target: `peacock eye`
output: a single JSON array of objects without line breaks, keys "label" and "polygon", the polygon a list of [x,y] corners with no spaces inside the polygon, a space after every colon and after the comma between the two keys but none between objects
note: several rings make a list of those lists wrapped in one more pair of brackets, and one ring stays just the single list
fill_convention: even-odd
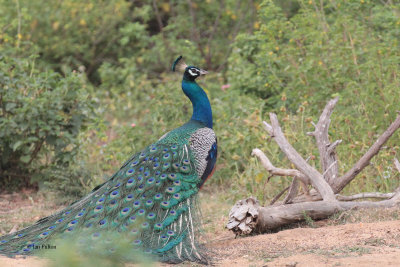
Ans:
[{"label": "peacock eye", "polygon": [[198,76],[199,75],[199,71],[197,69],[193,68],[189,69],[188,71],[191,76]]}]

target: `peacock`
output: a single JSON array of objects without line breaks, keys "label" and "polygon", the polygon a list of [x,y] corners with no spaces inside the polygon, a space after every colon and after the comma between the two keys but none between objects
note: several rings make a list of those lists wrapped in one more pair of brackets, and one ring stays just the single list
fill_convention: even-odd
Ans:
[{"label": "peacock", "polygon": [[183,73],[182,90],[192,103],[193,111],[191,119],[181,126],[168,132],[156,141],[131,157],[104,183],[95,187],[89,194],[66,208],[50,216],[41,219],[34,224],[22,230],[0,237],[0,255],[12,257],[16,255],[35,255],[38,248],[52,244],[64,239],[72,238],[77,247],[82,246],[83,250],[99,247],[105,253],[114,253],[116,248],[110,240],[109,235],[129,241],[124,248],[133,253],[139,251],[150,255],[159,261],[175,263],[185,261],[207,262],[206,254],[196,238],[199,227],[200,214],[197,202],[197,193],[208,178],[212,176],[215,169],[217,156],[217,138],[213,130],[212,110],[206,92],[195,82],[198,77],[207,74],[206,70],[184,64],[181,55],[173,62],[172,71],[181,70]]}]

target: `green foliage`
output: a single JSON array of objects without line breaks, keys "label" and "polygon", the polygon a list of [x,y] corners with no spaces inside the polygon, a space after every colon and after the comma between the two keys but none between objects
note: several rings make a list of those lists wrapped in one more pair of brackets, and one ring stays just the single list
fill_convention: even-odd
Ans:
[{"label": "green foliage", "polygon": [[[122,0],[101,1],[95,0],[77,1],[79,0],[50,1],[44,5],[42,1],[22,0],[11,1],[5,0],[0,0],[1,12],[0,25],[6,25],[0,38],[5,42],[9,42],[10,37],[17,37],[18,46],[27,41],[33,42],[38,49],[45,64],[49,65],[57,71],[68,74],[72,70],[81,69],[85,71],[91,81],[98,85],[99,81],[98,68],[104,63],[118,64],[122,58],[131,58],[146,73],[156,76],[162,71],[169,68],[171,60],[179,54],[190,55],[194,61],[206,65],[207,69],[221,69],[225,64],[230,52],[229,46],[240,31],[251,31],[256,11],[256,4],[250,5],[242,1],[232,0],[219,2],[214,0],[202,1],[158,1],[148,0],[139,2]],[[241,10],[250,7],[249,12],[241,12]]]},{"label": "green foliage", "polygon": [[[264,98],[268,108],[276,111],[291,143],[301,152],[304,157],[312,159],[312,164],[319,169],[318,155],[313,140],[305,136],[305,132],[314,130],[311,121],[316,122],[326,102],[333,97],[340,96],[340,100],[333,114],[330,129],[331,140],[342,139],[343,143],[338,148],[341,170],[341,174],[347,171],[366,151],[396,116],[400,99],[398,92],[400,87],[399,72],[400,48],[398,44],[400,20],[398,16],[399,4],[370,1],[325,1],[322,6],[318,1],[298,1],[299,8],[294,14],[285,12],[271,0],[264,0],[259,11],[259,30],[252,34],[240,34],[236,40],[229,62],[228,78],[233,87],[249,95]],[[360,178],[346,190],[353,192],[370,190],[391,191],[399,184],[399,175],[391,168],[393,158],[398,152],[400,137],[397,132],[378,156],[373,159],[371,165],[360,174]],[[289,166],[287,162],[271,143],[262,147],[278,166]],[[277,178],[279,187],[286,185],[282,178]],[[258,175],[250,172],[246,177]]]},{"label": "green foliage", "polygon": [[[53,71],[46,71],[42,72],[35,67],[35,55],[27,59],[4,56],[0,60],[0,152],[1,156],[0,169],[1,184],[11,183],[15,186],[21,185],[21,181],[27,184],[34,182],[42,182],[50,177],[50,168],[61,168],[65,173],[72,174],[68,169],[74,161],[79,149],[78,133],[92,121],[93,116],[92,111],[93,105],[88,98],[88,94],[85,89],[84,77],[80,74],[71,74],[63,78]],[[63,183],[58,185],[62,187]]]},{"label": "green foliage", "polygon": [[2,0],[0,3],[6,19],[13,20],[13,24],[6,28],[4,39],[8,36],[18,36],[18,42],[29,41],[35,44],[42,55],[41,59],[56,70],[65,74],[79,68],[84,69],[91,79],[96,80],[95,71],[103,61],[111,60],[131,51],[139,50],[145,46],[144,38],[147,34],[142,24],[132,20],[141,20],[149,12],[137,10],[134,14],[130,9],[131,3],[123,0],[101,1],[78,1],[74,0],[57,2],[58,1],[50,1],[44,5],[42,1],[19,0],[13,1]]},{"label": "green foliage", "polygon": [[348,1],[343,3],[327,2],[321,9],[312,1],[299,1],[301,7],[297,14],[289,18],[285,17],[285,13],[270,0],[266,0],[262,4],[259,14],[260,28],[254,35],[242,34],[238,37],[234,48],[237,53],[233,53],[230,59],[230,75],[232,84],[245,91],[266,99],[273,104],[279,102],[278,96],[285,92],[288,99],[287,105],[294,111],[302,101],[311,99],[320,106],[330,97],[335,94],[346,96],[355,94],[365,96],[362,91],[375,95],[382,94],[389,91],[398,85],[398,80],[393,76],[398,70],[398,65],[400,50],[398,45],[399,29],[399,20],[395,13],[399,6],[387,6],[373,2],[358,2]]}]

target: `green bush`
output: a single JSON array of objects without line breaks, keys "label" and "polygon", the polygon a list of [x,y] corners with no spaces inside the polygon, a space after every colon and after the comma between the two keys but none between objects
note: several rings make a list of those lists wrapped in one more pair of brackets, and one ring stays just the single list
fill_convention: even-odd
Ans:
[{"label": "green bush", "polygon": [[[197,62],[201,62],[209,69],[222,69],[230,52],[229,46],[239,32],[252,31],[257,1],[251,6],[242,1],[232,0],[219,2],[214,0],[189,2],[183,1],[155,1],[151,0],[141,1],[112,0],[108,1],[89,0],[83,1],[75,0],[49,1],[43,6],[43,1],[21,0],[16,1],[0,0],[0,32],[0,41],[9,42],[11,38],[17,37],[18,46],[27,41],[31,42],[37,47],[41,57],[41,62],[61,73],[68,73],[79,68],[84,69],[90,80],[96,84],[100,82],[97,70],[104,63],[119,65],[122,58],[131,58],[138,65],[143,72],[155,76],[169,68],[170,62],[179,54],[190,55]],[[250,12],[241,12],[245,7]]]},{"label": "green bush", "polygon": [[67,74],[79,68],[84,68],[89,77],[96,82],[96,71],[103,61],[112,60],[126,53],[141,49],[145,45],[144,38],[146,34],[144,27],[140,22],[134,22],[133,19],[140,19],[143,12],[135,11],[136,17],[131,11],[131,2],[122,0],[102,1],[80,1],[72,0],[59,2],[55,1],[49,1],[44,6],[42,1],[35,1],[25,0],[13,1],[1,0],[0,4],[2,8],[0,14],[4,16],[5,25],[10,21],[14,22],[5,29],[3,39],[6,40],[10,37],[17,37],[18,42],[29,41],[35,45],[41,55],[41,62],[62,73]]},{"label": "green bush", "polygon": [[[325,1],[322,5],[317,1],[298,1],[300,8],[289,16],[271,0],[264,0],[260,7],[259,14],[260,29],[253,34],[242,34],[235,40],[234,51],[229,60],[228,80],[234,88],[247,94],[265,99],[267,109],[277,112],[289,139],[305,158],[318,155],[313,140],[309,137],[305,136],[305,132],[314,130],[311,121],[316,122],[322,109],[328,100],[336,96],[340,96],[339,102],[333,114],[330,129],[331,140],[342,139],[343,143],[338,148],[341,169],[340,174],[344,173],[361,157],[396,116],[400,99],[400,82],[397,77],[400,70],[400,47],[398,42],[400,35],[400,21],[397,13],[400,7],[399,3],[387,3],[372,1]],[[399,153],[400,134],[396,133],[381,152],[361,174],[355,183],[348,187],[348,192],[373,191],[391,191],[399,184],[399,175],[392,168],[393,157]],[[291,166],[273,143],[263,144],[263,148],[278,166]],[[276,178],[280,188],[288,183],[281,178]],[[319,169],[318,156],[312,163]],[[250,173],[246,177],[254,176],[254,170],[245,170]],[[268,115],[263,113],[263,118],[268,119]]]},{"label": "green bush", "polygon": [[236,87],[244,91],[266,99],[275,107],[280,105],[279,100],[283,93],[287,96],[286,105],[294,112],[303,101],[311,101],[319,104],[316,109],[320,108],[327,98],[338,94],[346,97],[352,95],[363,96],[384,94],[393,87],[397,87],[398,83],[393,75],[398,72],[400,51],[398,40],[400,34],[399,27],[399,19],[396,13],[400,4],[386,5],[372,1],[346,1],[342,3],[337,3],[328,1],[320,8],[318,3],[311,1],[299,1],[300,7],[296,15],[288,18],[283,11],[270,0],[266,0],[261,5],[259,16],[260,29],[253,35],[241,34],[237,39],[234,46],[235,53],[230,57],[230,82]]},{"label": "green bush", "polygon": [[[41,71],[35,67],[35,56],[25,59],[14,56],[0,56],[0,152],[1,156],[0,169],[0,185],[6,185],[10,188],[37,182],[42,183],[51,178],[51,172],[61,168],[64,173],[71,173],[68,169],[72,166],[79,149],[79,141],[78,137],[81,130],[87,127],[89,123],[93,121],[93,104],[86,93],[84,78],[81,73],[75,73],[62,77],[53,71]],[[86,181],[87,177],[81,177]],[[58,184],[61,188],[63,183]]]}]

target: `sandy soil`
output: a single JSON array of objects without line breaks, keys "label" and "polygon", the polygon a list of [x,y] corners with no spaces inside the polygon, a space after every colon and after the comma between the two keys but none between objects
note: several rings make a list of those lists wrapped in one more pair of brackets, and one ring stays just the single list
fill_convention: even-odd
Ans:
[{"label": "sandy soil", "polygon": [[273,234],[267,234],[235,239],[228,235],[222,240],[214,242],[211,246],[219,258],[217,265],[224,266],[345,266],[400,266],[400,221],[392,221],[369,223],[357,223],[317,228],[302,228],[286,230]]},{"label": "sandy soil", "polygon": [[[222,216],[214,222],[214,226],[206,228],[206,235],[209,239],[207,246],[215,258],[214,262],[216,266],[286,266],[290,267],[315,266],[400,266],[400,220],[350,223],[342,225],[329,225],[328,221],[315,223],[316,228],[310,228],[305,225],[300,228],[285,230],[276,233],[234,238],[235,236],[221,227],[227,219]],[[8,232],[12,228],[16,229],[34,221],[43,216],[53,212],[60,207],[56,205],[43,204],[49,199],[33,194],[27,193],[25,197],[13,195],[0,195],[0,232]],[[49,261],[33,257],[13,259],[0,257],[0,266],[31,266],[36,267],[49,265]],[[400,209],[390,210],[390,214],[398,214]],[[204,207],[204,213],[216,209]],[[378,213],[374,220],[383,219]],[[189,262],[180,266],[193,266]],[[206,218],[208,214],[204,214]]]}]

